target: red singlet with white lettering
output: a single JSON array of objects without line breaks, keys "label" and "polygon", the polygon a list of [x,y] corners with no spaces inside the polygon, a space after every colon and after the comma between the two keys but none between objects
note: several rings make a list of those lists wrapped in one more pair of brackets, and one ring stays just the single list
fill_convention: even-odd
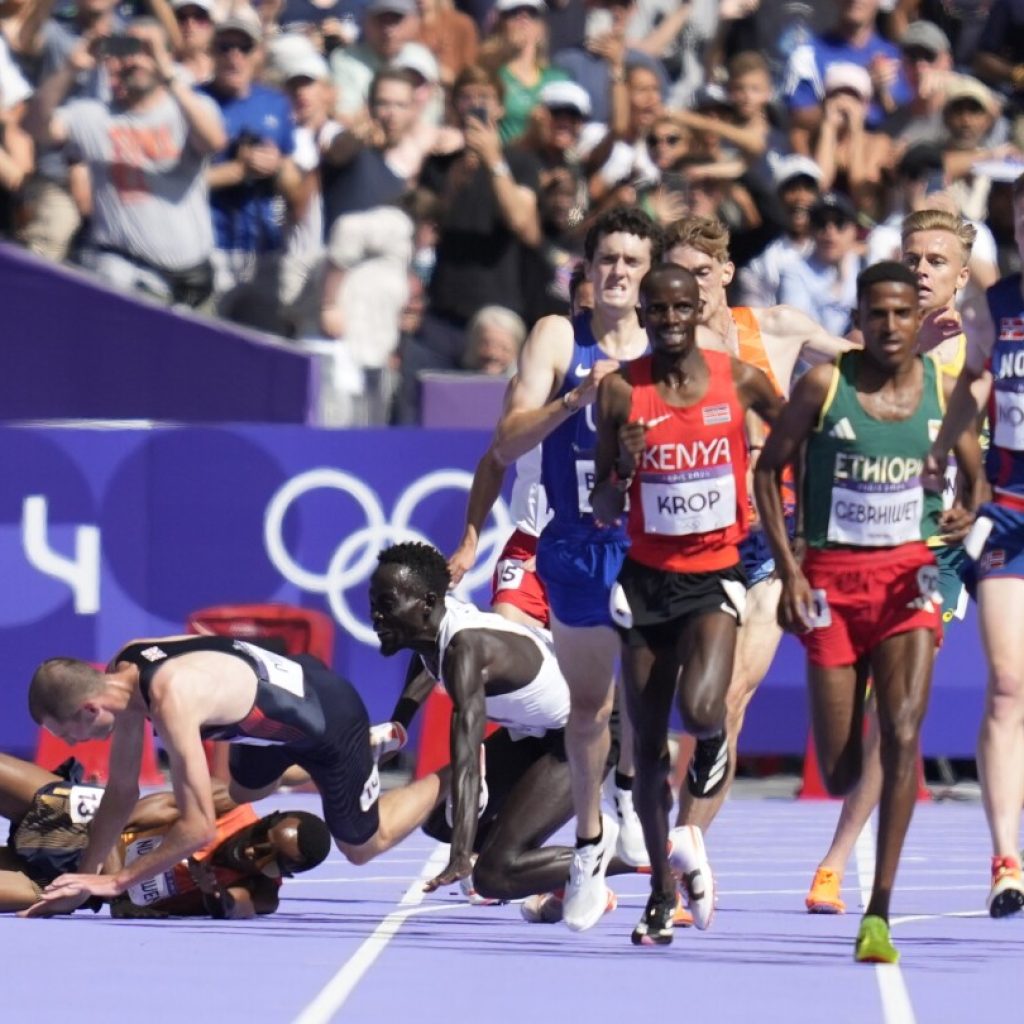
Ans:
[{"label": "red singlet with white lettering", "polygon": [[739,561],[737,546],[747,533],[748,503],[746,484],[748,457],[743,408],[735,391],[729,354],[706,350],[702,353],[710,371],[706,394],[695,404],[687,407],[669,406],[660,396],[651,378],[652,356],[639,359],[629,364],[628,375],[633,387],[629,420],[647,422],[646,445],[630,489],[628,531],[631,542],[628,558],[638,563],[674,572],[708,572],[731,567]]}]

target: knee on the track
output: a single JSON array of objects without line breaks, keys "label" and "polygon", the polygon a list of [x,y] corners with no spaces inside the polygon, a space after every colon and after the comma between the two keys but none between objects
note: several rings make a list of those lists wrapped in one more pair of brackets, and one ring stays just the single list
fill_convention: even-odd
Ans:
[{"label": "knee on the track", "polygon": [[473,870],[473,885],[476,891],[481,897],[505,901],[516,898],[519,894],[509,883],[509,876],[512,865],[510,858],[503,856],[490,856],[483,854],[478,859]]}]

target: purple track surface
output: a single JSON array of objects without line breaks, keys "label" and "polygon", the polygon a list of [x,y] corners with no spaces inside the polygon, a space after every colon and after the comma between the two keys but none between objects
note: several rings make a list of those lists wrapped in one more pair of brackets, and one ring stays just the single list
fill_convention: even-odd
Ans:
[{"label": "purple track surface", "polygon": [[[1024,988],[1024,920],[992,921],[984,912],[988,862],[987,832],[980,804],[919,804],[907,842],[893,903],[894,938],[904,957],[899,967],[858,965],[851,960],[860,907],[860,876],[870,885],[872,844],[865,832],[846,874],[844,917],[812,917],[803,912],[803,899],[814,867],[827,845],[839,808],[836,804],[738,798],[727,803],[707,842],[720,893],[718,912],[709,931],[678,930],[671,948],[633,948],[628,936],[645,903],[646,877],[615,878],[620,907],[589,933],[573,934],[560,925],[526,925],[517,906],[473,907],[454,891],[424,896],[417,880],[443,867],[446,850],[419,834],[376,862],[357,870],[335,853],[317,871],[285,883],[278,914],[251,922],[123,922],[82,912],[69,919],[29,921],[0,917],[4,970],[0,1020],[107,1021],[125,1013],[152,1021],[233,1022],[401,1021],[405,1024],[460,1024],[464,1022],[620,1022],[640,1019],[645,1009],[664,1014],[672,1006],[689,1020],[786,1022],[955,1024],[1018,1019]],[[316,796],[290,795],[265,800],[259,807],[318,808]]]}]

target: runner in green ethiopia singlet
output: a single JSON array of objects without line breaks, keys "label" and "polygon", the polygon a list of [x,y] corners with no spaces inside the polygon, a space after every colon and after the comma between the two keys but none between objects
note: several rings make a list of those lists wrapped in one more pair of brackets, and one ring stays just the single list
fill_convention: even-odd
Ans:
[{"label": "runner in green ethiopia singlet", "polygon": [[841,356],[833,373],[831,385],[817,427],[808,439],[803,487],[804,529],[809,547],[887,547],[925,540],[936,532],[943,496],[923,489],[920,478],[926,456],[945,409],[936,359],[923,356],[924,376],[921,399],[914,413],[905,420],[878,420],[866,413],[857,398],[855,383],[862,353],[854,351]]}]

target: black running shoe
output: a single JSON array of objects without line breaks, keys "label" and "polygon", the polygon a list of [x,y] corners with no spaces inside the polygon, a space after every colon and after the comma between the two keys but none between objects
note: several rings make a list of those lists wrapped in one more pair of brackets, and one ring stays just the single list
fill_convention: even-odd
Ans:
[{"label": "black running shoe", "polygon": [[725,784],[728,773],[728,745],[724,730],[718,734],[698,741],[689,767],[687,780],[689,792],[697,798],[710,798],[719,792]]},{"label": "black running shoe", "polygon": [[636,945],[668,945],[673,941],[674,918],[677,900],[675,894],[652,893],[640,921],[634,929],[631,936],[632,943]]}]

